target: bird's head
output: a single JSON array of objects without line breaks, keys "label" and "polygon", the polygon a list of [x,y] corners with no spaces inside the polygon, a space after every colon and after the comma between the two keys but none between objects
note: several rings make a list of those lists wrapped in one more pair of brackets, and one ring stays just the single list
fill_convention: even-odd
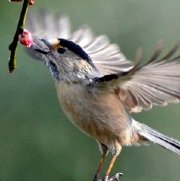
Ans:
[{"label": "bird's head", "polygon": [[90,57],[88,55],[80,46],[73,42],[65,39],[56,39],[49,41],[51,40],[48,41],[44,39],[36,40],[35,43],[31,46],[30,51],[37,57],[41,59],[45,62],[47,66],[50,70],[54,78],[59,81],[76,82],[76,83],[81,82],[87,83],[91,81],[94,77],[97,77],[99,73],[98,72]]}]

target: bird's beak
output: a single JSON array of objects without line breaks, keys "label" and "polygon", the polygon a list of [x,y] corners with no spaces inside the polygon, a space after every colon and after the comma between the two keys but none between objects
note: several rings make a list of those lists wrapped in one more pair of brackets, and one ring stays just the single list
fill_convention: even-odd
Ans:
[{"label": "bird's beak", "polygon": [[48,54],[50,52],[50,48],[51,46],[49,42],[47,40],[43,39],[38,39],[38,41],[35,41],[37,42],[33,44],[33,49],[37,52],[43,54]]}]

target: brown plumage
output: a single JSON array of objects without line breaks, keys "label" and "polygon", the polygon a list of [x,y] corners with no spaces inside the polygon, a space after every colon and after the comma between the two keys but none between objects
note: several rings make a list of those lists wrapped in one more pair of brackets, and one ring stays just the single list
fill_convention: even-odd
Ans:
[{"label": "brown plumage", "polygon": [[129,115],[127,113],[124,107],[118,99],[117,95],[113,93],[100,93],[94,94],[94,92],[88,91],[84,88],[78,85],[70,87],[67,83],[57,83],[56,86],[58,95],[62,108],[67,115],[70,120],[80,129],[87,134],[100,142],[105,145],[111,145],[113,141],[117,139],[120,145],[131,145],[133,131],[130,127]]}]

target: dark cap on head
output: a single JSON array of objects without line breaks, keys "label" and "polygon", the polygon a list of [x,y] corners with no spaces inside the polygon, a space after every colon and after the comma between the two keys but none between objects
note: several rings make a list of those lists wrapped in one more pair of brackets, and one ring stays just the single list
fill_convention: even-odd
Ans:
[{"label": "dark cap on head", "polygon": [[95,67],[94,64],[93,64],[91,59],[87,53],[77,44],[72,41],[67,40],[65,39],[59,38],[60,44],[62,47],[66,47],[67,48],[71,51],[78,55],[80,57],[85,60],[94,67]]}]

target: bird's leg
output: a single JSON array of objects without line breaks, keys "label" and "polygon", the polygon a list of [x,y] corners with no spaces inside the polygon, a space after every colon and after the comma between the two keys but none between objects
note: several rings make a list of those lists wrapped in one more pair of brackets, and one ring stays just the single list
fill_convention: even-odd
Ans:
[{"label": "bird's leg", "polygon": [[98,167],[94,176],[94,177],[93,181],[98,181],[100,172],[101,171],[106,157],[108,153],[108,148],[103,144],[99,143],[101,154],[101,158],[98,164]]},{"label": "bird's leg", "polygon": [[116,149],[113,153],[113,156],[111,161],[107,170],[104,179],[103,177],[103,181],[108,181],[119,180],[119,176],[123,174],[122,173],[118,173],[116,174],[111,178],[109,178],[110,173],[118,156],[120,154],[121,148],[117,150]]},{"label": "bird's leg", "polygon": [[94,177],[93,181],[98,181],[100,172],[102,169],[103,164],[107,155],[106,154],[102,154],[101,157],[101,158],[99,162],[98,167],[94,176]]},{"label": "bird's leg", "polygon": [[119,155],[113,155],[112,159],[107,170],[104,178],[103,181],[109,181],[109,176],[111,171],[118,156]]}]

